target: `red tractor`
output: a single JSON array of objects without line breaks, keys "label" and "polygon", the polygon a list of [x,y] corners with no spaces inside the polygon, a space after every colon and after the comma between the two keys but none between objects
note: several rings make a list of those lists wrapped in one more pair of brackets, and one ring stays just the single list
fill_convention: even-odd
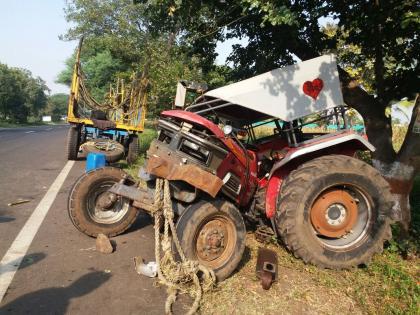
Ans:
[{"label": "red tractor", "polygon": [[[99,233],[115,236],[125,231],[135,220],[139,209],[150,210],[153,205],[154,183],[156,177],[169,179],[178,237],[187,256],[214,270],[220,281],[232,273],[240,261],[244,251],[246,230],[244,220],[263,227],[279,238],[294,255],[319,267],[340,269],[367,263],[375,253],[381,252],[384,241],[391,237],[390,218],[393,205],[388,185],[377,170],[354,156],[358,150],[375,150],[367,139],[347,127],[346,107],[338,106],[343,104],[334,56],[328,55],[292,66],[276,70],[205,93],[184,109],[163,111],[159,120],[159,135],[151,144],[147,154],[146,166],[140,170],[139,175],[148,185],[143,188],[120,169],[109,167],[98,169],[85,174],[75,184],[69,197],[69,214],[75,226],[87,235],[95,236]],[[335,121],[338,130],[332,133],[308,132],[307,126],[322,120]]]}]

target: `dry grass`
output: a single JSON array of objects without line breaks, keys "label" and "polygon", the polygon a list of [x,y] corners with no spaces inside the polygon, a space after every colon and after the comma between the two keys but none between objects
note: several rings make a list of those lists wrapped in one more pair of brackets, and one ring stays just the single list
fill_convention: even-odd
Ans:
[{"label": "dry grass", "polygon": [[391,249],[387,249],[384,254],[376,256],[368,268],[357,268],[347,271],[340,271],[324,270],[305,264],[300,260],[295,258],[281,246],[273,244],[268,246],[277,253],[279,261],[279,279],[268,292],[262,289],[255,275],[256,258],[258,247],[263,245],[258,243],[250,232],[247,237],[247,249],[238,271],[231,277],[218,285],[217,289],[205,295],[203,300],[201,309],[203,314],[392,314],[416,314],[419,306],[419,258],[409,261],[403,260],[400,255]]},{"label": "dry grass", "polygon": [[277,253],[279,261],[279,278],[268,291],[263,290],[255,274],[255,270],[258,247],[264,246],[255,240],[253,234],[249,233],[247,237],[247,247],[239,271],[219,285],[215,291],[205,295],[201,309],[203,314],[345,314],[349,313],[362,315],[362,311],[354,300],[347,295],[348,288],[340,288],[336,285],[334,278],[324,278],[320,282],[319,272],[315,267],[306,265],[300,260],[294,258],[282,247],[275,245],[266,246]]}]

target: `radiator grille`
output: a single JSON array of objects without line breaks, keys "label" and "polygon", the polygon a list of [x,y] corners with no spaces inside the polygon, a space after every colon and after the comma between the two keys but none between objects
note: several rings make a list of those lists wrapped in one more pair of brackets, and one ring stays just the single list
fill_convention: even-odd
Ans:
[{"label": "radiator grille", "polygon": [[232,194],[235,196],[239,195],[241,188],[240,179],[235,175],[231,173],[227,173],[223,180],[224,184],[223,188],[227,194]]}]

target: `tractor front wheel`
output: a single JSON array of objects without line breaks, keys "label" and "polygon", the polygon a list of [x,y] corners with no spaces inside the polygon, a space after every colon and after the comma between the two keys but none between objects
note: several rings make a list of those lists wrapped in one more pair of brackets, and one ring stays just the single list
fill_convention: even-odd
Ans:
[{"label": "tractor front wheel", "polygon": [[237,267],[242,257],[245,247],[245,241],[246,231],[243,219],[237,208],[232,204],[226,201],[220,200],[214,200],[210,201],[201,201],[188,207],[182,214],[177,223],[176,229],[180,244],[187,258],[200,261],[199,263],[214,270],[217,280],[221,281],[228,277]]},{"label": "tractor front wheel", "polygon": [[338,269],[344,269],[368,263],[374,254],[382,251],[384,241],[390,239],[391,235],[389,214],[393,204],[388,184],[376,169],[361,161],[347,156],[335,155],[330,155],[315,159],[303,164],[289,175],[282,185],[277,208],[276,223],[279,233],[288,249],[296,256],[301,258],[306,262],[325,268]]},{"label": "tractor front wheel", "polygon": [[[75,227],[86,235],[95,237],[100,233],[104,234],[110,237],[121,234],[131,226],[135,220],[138,214],[138,210],[132,206],[129,199],[109,193],[108,190],[116,183],[126,177],[126,173],[120,169],[112,167],[106,167],[93,170],[81,176],[76,182],[71,190],[68,201],[68,212],[71,220]],[[135,184],[133,182],[128,183]]]}]

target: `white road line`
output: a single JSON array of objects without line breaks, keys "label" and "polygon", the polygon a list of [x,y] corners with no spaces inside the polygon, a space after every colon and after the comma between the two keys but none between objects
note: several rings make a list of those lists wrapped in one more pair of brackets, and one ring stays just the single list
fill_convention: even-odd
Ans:
[{"label": "white road line", "polygon": [[47,214],[59,191],[74,163],[74,161],[68,161],[47,192],[25,224],[19,233],[0,263],[0,304],[7,290],[29,247],[38,230]]},{"label": "white road line", "polygon": [[27,134],[36,132],[34,131],[26,131],[25,133]]},{"label": "white road line", "polygon": [[45,129],[45,131],[49,131],[53,129],[54,128],[49,128]]}]

